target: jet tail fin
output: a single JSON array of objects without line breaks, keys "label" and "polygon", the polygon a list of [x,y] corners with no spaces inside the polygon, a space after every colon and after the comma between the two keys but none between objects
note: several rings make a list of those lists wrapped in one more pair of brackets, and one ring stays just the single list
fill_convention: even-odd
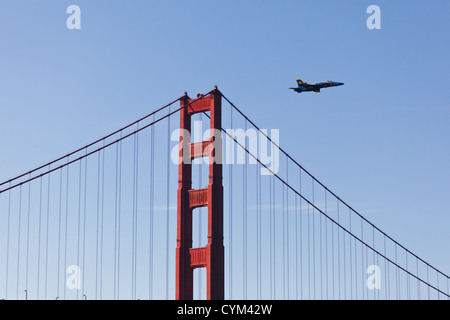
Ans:
[{"label": "jet tail fin", "polygon": [[297,79],[296,80],[298,85],[303,85],[307,83],[303,81],[299,78]]}]

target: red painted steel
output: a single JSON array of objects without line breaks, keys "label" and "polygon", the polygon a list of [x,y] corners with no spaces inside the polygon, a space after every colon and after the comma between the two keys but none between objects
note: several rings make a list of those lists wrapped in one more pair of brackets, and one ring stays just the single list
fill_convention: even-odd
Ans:
[{"label": "red painted steel", "polygon": [[189,250],[191,257],[191,267],[193,268],[206,267],[207,265],[207,254],[206,247],[202,247],[198,248],[192,248]]},{"label": "red painted steel", "polygon": [[188,114],[190,115],[201,112],[206,111],[210,111],[211,109],[211,103],[209,100],[209,96],[205,99],[202,95],[198,98],[193,100],[190,100],[190,104],[188,108],[187,109]]},{"label": "red painted steel", "polygon": [[189,190],[189,203],[191,208],[193,208],[207,206],[208,202],[208,190],[206,187],[205,189]]},{"label": "red painted steel", "polygon": [[190,155],[191,159],[201,157],[208,156],[212,146],[211,141],[201,141],[203,142],[191,143],[190,146]]},{"label": "red painted steel", "polygon": [[[193,268],[205,267],[207,271],[207,300],[224,300],[224,258],[223,235],[223,201],[222,168],[221,105],[221,95],[216,87],[207,97],[200,96],[192,101],[187,95],[181,100],[180,121],[180,159],[185,161],[179,161],[177,204],[177,237],[176,260],[176,300],[193,300]],[[199,206],[208,207],[208,242],[206,246],[201,248],[192,248],[192,209]],[[198,143],[190,143],[190,136],[183,133],[191,131],[191,116],[196,113],[210,111],[210,129],[211,135],[209,140]],[[209,180],[207,189],[192,190],[192,169],[190,157],[209,156]]]}]

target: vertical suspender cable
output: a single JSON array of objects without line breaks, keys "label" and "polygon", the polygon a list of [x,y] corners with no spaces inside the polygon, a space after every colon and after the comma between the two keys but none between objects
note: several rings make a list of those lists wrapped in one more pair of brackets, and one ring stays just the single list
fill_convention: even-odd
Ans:
[{"label": "vertical suspender cable", "polygon": [[17,247],[17,272],[16,291],[16,299],[18,300],[19,285],[20,271],[20,255],[21,225],[22,205],[22,184],[19,189],[19,203],[18,222],[18,237],[17,235],[18,240]]},{"label": "vertical suspender cable", "polygon": [[355,272],[354,270],[355,278],[355,296],[357,300],[358,298],[358,270],[357,255],[357,243],[356,238],[354,244],[355,262]]},{"label": "vertical suspender cable", "polygon": [[286,247],[285,242],[286,233],[285,229],[286,227],[286,223],[285,200],[285,186],[283,183],[282,188],[282,239],[282,263],[283,273],[282,271],[283,277],[283,299],[285,299],[286,295],[286,262],[285,264],[286,259],[286,255],[285,250]]},{"label": "vertical suspender cable", "polygon": [[[331,229],[331,240],[332,238],[331,245],[332,256],[331,254],[332,265],[331,267],[332,269],[332,298],[335,299],[335,252],[334,245],[335,241],[334,234],[335,224],[332,224]],[[338,276],[339,278],[339,273]],[[339,291],[339,286],[338,289]]]},{"label": "vertical suspender cable", "polygon": [[315,256],[316,248],[315,227],[315,209],[314,188],[314,179],[312,179],[312,205],[313,203],[312,212],[312,235],[313,255],[312,261],[313,263],[313,299],[316,299],[316,281],[315,283],[316,277],[316,269],[315,265],[316,255]]},{"label": "vertical suspender cable", "polygon": [[[407,272],[406,277],[407,294],[407,299],[409,300],[411,299],[410,294],[410,287],[409,279],[410,281],[409,275]],[[407,252],[405,252],[406,268],[407,271],[408,269],[408,256]],[[438,298],[439,296],[439,290],[438,292]],[[436,287],[439,289],[439,286]],[[437,275],[438,277],[438,274]]]},{"label": "vertical suspender cable", "polygon": [[258,205],[259,211],[258,209],[259,222],[258,226],[259,236],[259,267],[259,279],[258,279],[260,284],[259,289],[259,298],[262,299],[262,220],[262,202],[261,195],[262,189],[261,191],[262,184],[260,172],[261,172],[261,167],[257,163],[258,169],[259,183],[258,188],[259,192],[258,197]]},{"label": "vertical suspender cable", "polygon": [[[81,277],[82,283],[81,287],[82,289],[82,293],[85,294],[85,284],[86,269],[85,265],[86,265],[86,225],[87,203],[87,183],[88,159],[89,158],[85,157],[84,176],[84,180],[83,211],[83,240],[82,261],[82,265],[83,275],[85,275]],[[85,151],[87,155],[87,148]]]},{"label": "vertical suspender cable", "polygon": [[274,282],[274,273],[275,266],[274,268],[275,262],[274,251],[274,227],[273,227],[275,224],[274,219],[275,205],[275,201],[273,198],[273,194],[275,193],[274,188],[275,190],[275,178],[272,174],[270,181],[270,196],[269,194],[270,204],[270,299],[274,299],[275,295],[274,293],[275,289]]},{"label": "vertical suspender cable", "polygon": [[[244,299],[247,299],[247,165],[249,157],[244,153],[244,161],[243,172],[244,170],[243,179],[243,195],[244,197],[243,202],[243,295]],[[247,131],[247,120],[245,120],[245,131]],[[245,141],[244,147],[247,149],[247,141]]]},{"label": "vertical suspender cable", "polygon": [[[289,258],[290,254],[289,249],[289,240],[290,242],[289,233],[289,190],[290,189],[286,188],[286,256],[287,260],[286,264],[287,268],[286,270],[287,278],[287,283],[286,281],[287,287],[287,299],[289,299],[289,290],[290,286],[289,285],[290,281],[289,276]],[[288,158],[286,158],[286,180],[288,184],[289,182],[289,169],[288,171],[289,165]]]},{"label": "vertical suspender cable", "polygon": [[257,299],[261,299],[260,292],[261,288],[260,277],[261,272],[260,257],[261,236],[260,233],[260,184],[259,167],[257,162],[255,166],[256,170],[256,208],[257,208],[256,213],[256,224],[257,246],[257,250],[256,254],[257,258],[257,270],[256,274],[257,278]]},{"label": "vertical suspender cable", "polygon": [[[327,301],[328,299],[328,283],[329,285],[328,276],[328,235],[327,220],[329,219],[325,219],[325,284],[326,288],[325,291]],[[325,205],[325,209],[324,213],[328,215],[327,204],[327,190],[324,190],[325,195],[324,199]]]},{"label": "vertical suspender cable", "polygon": [[[135,299],[137,298],[136,293],[137,287],[136,289],[137,275],[137,270],[138,248],[138,233],[139,213],[138,209],[139,189],[139,132],[137,132],[136,135],[136,186],[136,190],[135,201],[136,205],[135,209],[136,211],[135,226],[135,260],[134,264],[135,284]],[[139,121],[137,124],[137,129],[139,129]]]},{"label": "vertical suspender cable", "polygon": [[[363,280],[365,276],[364,267],[364,246],[365,245],[361,244],[361,266],[362,278]],[[360,222],[361,228],[361,240],[365,241],[364,240],[364,232],[363,225],[363,221],[362,218]],[[364,282],[363,285],[362,290],[363,300],[365,299],[367,286],[364,286]]]},{"label": "vertical suspender cable", "polygon": [[[366,245],[365,247],[364,245],[366,257],[366,261],[363,270],[364,268],[366,272],[367,271],[367,267],[369,264],[369,254],[368,245]],[[370,299],[369,287],[366,284],[367,299]],[[370,239],[369,234],[368,236],[367,243],[369,243]]]},{"label": "vertical suspender cable", "polygon": [[255,188],[256,210],[256,226],[255,224],[256,230],[256,296],[258,300],[259,298],[259,290],[260,286],[259,279],[259,271],[260,273],[259,266],[259,227],[258,229],[259,223],[259,217],[258,213],[259,209],[258,204],[259,200],[258,195],[258,179],[259,181],[258,172],[258,165],[256,162],[255,167]]},{"label": "vertical suspender cable", "polygon": [[[375,249],[375,228],[372,227],[372,239],[373,237],[372,243],[373,241],[372,245],[372,248]],[[376,262],[377,256],[374,250],[373,253],[373,263],[371,264],[378,265]],[[374,295],[374,299],[376,299],[377,295],[378,291],[377,293],[378,290],[373,290]]]},{"label": "vertical suspender cable", "polygon": [[269,296],[271,300],[273,298],[272,293],[272,197],[272,184],[271,179],[268,180],[269,186],[269,210],[268,214],[269,218],[268,224],[269,222]]},{"label": "vertical suspender cable", "polygon": [[273,299],[274,295],[273,294],[273,267],[272,267],[274,262],[273,259],[273,232],[272,227],[273,223],[272,218],[273,220],[273,209],[272,192],[273,186],[274,176],[272,175],[269,181],[269,232],[270,246],[269,244],[270,268],[270,299]]},{"label": "vertical suspender cable", "polygon": [[[44,298],[47,299],[47,290],[48,284],[47,286],[48,280],[47,282],[48,276],[48,252],[49,232],[49,228],[50,208],[50,193],[51,187],[50,189],[51,181],[51,174],[48,174],[47,198],[47,204],[46,225],[46,234],[45,255],[45,274],[44,289],[45,287],[44,294]],[[50,169],[50,164],[49,166],[49,171]]]},{"label": "vertical suspender cable", "polygon": [[257,272],[258,294],[258,299],[261,299],[261,292],[262,288],[261,277],[262,270],[261,261],[261,184],[260,167],[258,163],[256,164],[257,188],[257,236],[258,240],[257,253],[257,257],[258,265]]},{"label": "vertical suspender cable", "polygon": [[[169,214],[170,189],[170,119],[168,116],[167,125],[167,173],[166,206],[166,299],[168,299],[169,291],[169,221],[170,223]],[[169,113],[171,112],[171,108],[169,105]]]},{"label": "vertical suspender cable", "polygon": [[[398,300],[400,299],[399,286],[399,282],[398,275],[399,275],[398,271],[398,267],[396,267],[395,275],[396,289],[396,299]],[[397,248],[396,244],[394,244],[395,254],[395,261],[396,265],[398,265],[397,254]],[[427,284],[428,282],[428,277],[427,279]]]},{"label": "vertical suspender cable", "polygon": [[[11,190],[9,190],[8,193],[8,207],[7,230],[6,249],[6,266],[5,293],[5,298],[6,300],[8,296],[8,292],[9,268],[9,255],[10,235],[10,226],[11,206]],[[9,184],[11,187],[11,182]]]},{"label": "vertical suspender cable", "polygon": [[[48,284],[47,286],[48,280],[47,282],[48,274],[48,252],[49,228],[50,208],[50,192],[51,176],[52,175],[48,174],[47,195],[47,202],[46,223],[46,230],[45,251],[45,267],[44,294],[44,298],[47,299],[47,290]],[[50,169],[50,164],[49,166],[49,171]]]},{"label": "vertical suspender cable", "polygon": [[119,185],[119,144],[116,144],[116,158],[115,177],[115,199],[114,222],[114,270],[113,274],[114,278],[113,285],[114,286],[113,293],[114,299],[117,299],[116,290],[117,292],[117,264],[118,266],[117,259],[117,243],[118,215],[119,189],[118,185]]},{"label": "vertical suspender cable", "polygon": [[[341,299],[341,264],[340,259],[341,261],[340,238],[340,228],[337,228],[337,253],[338,263],[337,261],[338,267],[338,299]],[[339,202],[339,201],[337,198],[337,223],[340,224]]]},{"label": "vertical suspender cable", "polygon": [[[81,229],[81,209],[82,185],[82,158],[79,162],[79,175],[78,196],[78,209],[77,234],[77,244],[78,242],[77,249],[77,266],[80,266],[80,243],[81,235],[80,237]],[[78,301],[78,290],[76,290],[76,295]]]},{"label": "vertical suspender cable", "polygon": [[[300,232],[299,243],[299,255],[301,260],[300,261],[300,299],[303,299],[303,266],[302,251],[303,253],[302,246],[303,231],[302,216],[302,198],[298,196],[299,200],[299,228]],[[299,194],[303,193],[302,192],[302,171],[300,168],[299,173]]]},{"label": "vertical suspender cable", "polygon": [[[99,283],[100,289],[99,296],[101,300],[103,296],[103,250],[104,228],[104,202],[105,190],[104,186],[105,178],[105,149],[103,149],[102,152],[102,172],[101,177],[102,175],[101,184],[101,209],[100,232],[100,267],[99,265],[100,273],[100,279]],[[105,144],[105,140],[103,140],[103,147]]]},{"label": "vertical suspender cable", "polygon": [[[63,265],[65,270],[67,268],[67,264],[68,242],[68,225],[69,205],[69,164],[65,167],[67,168],[66,179],[66,187],[65,214],[65,230],[64,234],[65,238],[64,243],[64,263]],[[66,285],[63,286],[64,290],[64,300],[66,297]],[[69,161],[69,157],[68,156],[67,161]]]},{"label": "vertical suspender cable", "polygon": [[320,271],[319,269],[320,275],[320,299],[323,300],[323,250],[322,223],[322,214],[319,214],[319,259]]},{"label": "vertical suspender cable", "polygon": [[[25,276],[25,291],[28,287],[28,281],[29,273],[28,275],[29,259],[29,249],[30,223],[31,203],[31,181],[28,186],[28,199],[27,218],[27,230],[26,245],[26,249]],[[30,172],[30,176],[31,178],[31,174]]]},{"label": "vertical suspender cable", "polygon": [[[229,170],[229,186],[228,191],[229,189],[229,260],[228,258],[229,266],[229,276],[228,280],[229,292],[229,299],[231,300],[233,296],[232,293],[233,269],[232,271],[233,262],[232,264],[233,253],[232,255],[233,247],[233,235],[232,231],[233,227],[233,212],[232,208],[233,202],[233,165],[232,165],[234,159],[230,159],[231,161],[231,165],[228,166]],[[233,109],[234,108],[230,107],[230,129],[233,129]]]},{"label": "vertical suspender cable", "polygon": [[346,291],[347,285],[347,280],[346,261],[346,233],[344,232],[342,232],[343,238],[343,246],[342,244],[343,252],[343,283],[344,295],[344,299],[347,299],[347,289]]},{"label": "vertical suspender cable", "polygon": [[296,283],[296,287],[295,285],[296,291],[296,300],[298,300],[299,299],[298,292],[299,279],[298,278],[298,271],[299,267],[298,262],[298,211],[297,198],[295,195],[294,199],[295,207],[295,267]]},{"label": "vertical suspender cable", "polygon": [[63,171],[62,167],[59,171],[60,175],[59,188],[59,197],[58,218],[58,237],[57,258],[57,262],[56,283],[56,296],[59,297],[60,289],[60,283],[61,273],[60,269],[61,263],[61,233],[62,211],[62,206],[63,184]]},{"label": "vertical suspender cable", "polygon": [[418,280],[419,278],[419,265],[418,263],[419,261],[416,257],[416,270],[417,286],[417,300],[420,300],[420,281]]},{"label": "vertical suspender cable", "polygon": [[[388,268],[389,266],[386,259],[384,259],[384,266],[385,274],[386,274],[384,278],[385,280],[385,286],[384,284],[385,290],[385,299],[389,300],[389,292],[390,288],[389,283],[389,272]],[[383,254],[385,258],[386,256],[386,236],[383,236],[383,242],[384,252]],[[419,281],[418,284],[420,284]],[[418,267],[417,270],[418,272]]]},{"label": "vertical suspender cable", "polygon": [[307,223],[307,236],[308,260],[308,298],[311,299],[311,290],[312,292],[311,285],[311,262],[312,264],[311,257],[311,253],[310,255],[311,247],[311,238],[310,233],[311,235],[310,216],[310,205],[311,204],[307,203],[307,218],[308,216]]},{"label": "vertical suspender cable", "polygon": [[[121,222],[122,194],[122,143],[122,139],[119,143],[119,168],[118,175],[119,173],[118,180],[118,214],[117,229],[118,227],[117,234],[117,290],[117,298],[120,299],[120,285],[121,255]],[[122,138],[122,131],[120,135]]]},{"label": "vertical suspender cable", "polygon": [[357,257],[358,257],[357,247],[357,243],[356,238],[354,243],[355,251],[355,285],[355,296],[357,300],[358,298],[358,261]]},{"label": "vertical suspender cable", "polygon": [[[448,277],[446,281],[447,283],[447,294],[450,293],[449,287],[450,289],[449,285],[449,281]],[[449,300],[450,298],[449,296],[447,296],[447,300]]]},{"label": "vertical suspender cable", "polygon": [[134,300],[135,298],[134,294],[135,294],[135,255],[135,240],[136,206],[135,200],[136,192],[136,133],[133,137],[133,162],[132,185],[132,206],[131,240],[131,270],[131,299]]},{"label": "vertical suspender cable", "polygon": [[[437,271],[436,274],[437,279],[436,288],[438,289],[437,294],[438,298],[436,299],[440,300],[440,293],[439,289],[440,291],[439,284],[439,274]],[[408,284],[408,291],[409,289],[409,282]],[[409,276],[408,274],[408,278],[409,280]],[[408,298],[409,300],[409,297]]]},{"label": "vertical suspender cable", "polygon": [[[150,208],[149,231],[149,299],[153,299],[153,237],[153,233],[154,227],[153,229],[154,217],[154,149],[155,133],[154,126],[152,126],[151,129],[150,154],[150,198],[149,196],[150,202]],[[153,115],[153,122],[155,118]]]},{"label": "vertical suspender cable", "polygon": [[[363,270],[365,271],[369,263],[368,258],[369,260],[369,257],[368,246],[364,246],[365,250],[365,259],[366,257],[365,264]],[[367,299],[369,299],[369,289],[367,285],[366,288]],[[368,237],[367,243],[369,242],[369,238]]]},{"label": "vertical suspender cable", "polygon": [[[447,294],[450,292],[449,287],[449,280],[448,277],[446,281],[447,283]],[[450,297],[447,297],[447,301],[448,299],[449,301]]]},{"label": "vertical suspender cable", "polygon": [[[349,253],[350,257],[349,262],[350,272],[349,276],[350,280],[350,299],[353,300],[353,273],[354,275],[352,268],[353,270],[353,264],[352,245],[352,237],[349,237]],[[352,229],[351,212],[349,208],[349,229],[352,234]]]},{"label": "vertical suspender cable", "polygon": [[[390,268],[391,264],[390,263],[386,263],[387,267],[386,266],[387,278],[387,282],[389,287],[387,287],[387,299],[389,300],[391,296],[391,289],[392,285],[390,273]],[[384,238],[385,248],[386,246],[386,235]],[[387,256],[386,254],[385,256]],[[386,252],[386,249],[385,250]]]},{"label": "vertical suspender cable", "polygon": [[[131,296],[133,300],[136,299],[136,265],[137,257],[136,259],[137,249],[137,196],[138,162],[138,133],[133,135],[134,142],[133,148],[133,185],[132,189],[133,197],[132,202],[133,206],[132,211],[132,246],[131,250],[132,254],[131,269],[131,278],[132,282],[131,289],[132,289]],[[139,122],[136,123],[137,131],[139,128]]]},{"label": "vertical suspender cable", "polygon": [[40,178],[40,187],[39,206],[39,214],[38,233],[38,252],[37,271],[37,293],[36,291],[37,300],[39,300],[40,282],[40,262],[41,236],[41,226],[42,206],[42,175]]},{"label": "vertical suspender cable", "polygon": [[273,197],[272,207],[273,209],[273,260],[273,298],[276,299],[276,251],[277,253],[276,246],[276,181],[274,175],[272,175],[273,189],[272,187]]},{"label": "vertical suspender cable", "polygon": [[98,300],[98,294],[99,272],[99,259],[100,253],[99,255],[100,222],[100,208],[101,186],[101,152],[98,152],[97,155],[97,199],[96,208],[96,246],[95,253],[96,251],[95,258],[95,299]]}]

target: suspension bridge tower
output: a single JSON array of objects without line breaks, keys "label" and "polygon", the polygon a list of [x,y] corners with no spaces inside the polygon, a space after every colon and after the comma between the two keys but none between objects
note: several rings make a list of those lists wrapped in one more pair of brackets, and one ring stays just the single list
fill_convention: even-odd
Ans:
[{"label": "suspension bridge tower", "polygon": [[[190,99],[186,93],[180,102],[180,126],[179,161],[177,198],[177,237],[176,260],[176,300],[193,300],[193,269],[198,268],[206,268],[207,280],[207,300],[224,300],[224,257],[223,234],[223,201],[222,168],[221,103],[221,94],[216,86],[210,93],[204,96],[199,94],[197,99]],[[193,208],[208,207],[208,241],[205,247],[192,248],[192,218]],[[200,112],[209,112],[210,124],[210,140],[191,143],[191,116]],[[192,189],[192,170],[191,163],[193,159],[200,157],[209,157],[209,178],[207,187],[200,189]]]}]

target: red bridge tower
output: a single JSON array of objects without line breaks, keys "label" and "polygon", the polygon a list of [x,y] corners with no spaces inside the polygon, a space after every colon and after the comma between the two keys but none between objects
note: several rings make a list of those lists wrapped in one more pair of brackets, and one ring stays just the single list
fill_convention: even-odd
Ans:
[{"label": "red bridge tower", "polygon": [[[199,95],[197,99],[190,99],[186,93],[181,101],[180,122],[179,164],[177,202],[177,237],[176,260],[176,300],[193,300],[193,269],[204,267],[207,271],[207,300],[224,300],[224,258],[223,235],[223,200],[222,167],[221,106],[221,94],[216,87],[206,96]],[[192,215],[193,209],[199,207],[208,207],[208,244],[204,247],[192,248]],[[191,143],[190,139],[191,125],[191,118],[193,114],[206,111],[210,112],[210,124],[211,132],[210,139],[206,141]],[[198,157],[209,157],[209,182],[207,188],[192,190],[192,173],[191,160]]]}]

